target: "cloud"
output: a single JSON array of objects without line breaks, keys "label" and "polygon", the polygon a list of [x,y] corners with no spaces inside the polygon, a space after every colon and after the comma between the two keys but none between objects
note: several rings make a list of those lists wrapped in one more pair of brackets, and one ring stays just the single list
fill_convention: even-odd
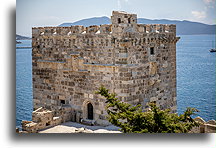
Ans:
[{"label": "cloud", "polygon": [[213,3],[216,1],[214,0],[203,0],[204,2],[204,3],[208,4]]},{"label": "cloud", "polygon": [[216,0],[203,0],[203,1],[207,8],[215,8],[215,4]]},{"label": "cloud", "polygon": [[201,20],[205,18],[206,18],[206,12],[204,11],[192,11],[191,13],[196,19]]}]

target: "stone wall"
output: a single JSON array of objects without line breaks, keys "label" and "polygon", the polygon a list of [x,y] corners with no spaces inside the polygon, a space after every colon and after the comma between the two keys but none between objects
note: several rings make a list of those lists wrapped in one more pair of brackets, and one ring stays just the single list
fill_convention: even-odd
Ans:
[{"label": "stone wall", "polygon": [[199,122],[200,126],[199,127],[195,127],[188,133],[216,133],[216,121],[214,120],[210,120],[206,122],[205,120],[200,117],[197,117],[193,119],[198,122]]},{"label": "stone wall", "polygon": [[137,16],[134,14],[130,14],[123,12],[114,11],[111,18],[112,24],[108,25],[92,26],[86,27],[82,26],[60,27],[42,27],[32,28],[32,62],[33,84],[33,90],[34,110],[38,108],[43,107],[58,114],[60,108],[66,106],[71,109],[65,112],[63,121],[67,121],[71,120],[79,122],[89,119],[88,103],[93,106],[93,124],[105,125],[109,124],[106,120],[105,99],[94,93],[102,84],[112,92],[116,93],[118,98],[133,105],[142,104],[144,110],[149,102],[155,101],[157,105],[162,109],[171,108],[173,112],[176,112],[176,43],[179,39],[176,35],[176,25],[165,25],[157,24],[151,25],[137,24]]},{"label": "stone wall", "polygon": [[29,133],[33,133],[37,132],[42,129],[43,129],[60,124],[61,122],[62,124],[62,118],[60,117],[56,117],[54,116],[54,112],[52,111],[50,111],[41,107],[36,110],[32,112],[32,121],[22,121],[22,130],[27,132]]}]

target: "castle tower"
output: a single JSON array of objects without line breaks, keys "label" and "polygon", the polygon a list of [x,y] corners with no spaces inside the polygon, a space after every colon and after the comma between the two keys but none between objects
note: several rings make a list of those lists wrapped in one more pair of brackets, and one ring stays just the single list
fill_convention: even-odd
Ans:
[{"label": "castle tower", "polygon": [[176,35],[176,25],[148,24],[137,24],[137,15],[119,11],[113,11],[111,18],[112,24],[85,27],[83,26],[57,27],[42,27],[32,28],[32,63],[33,85],[33,93],[34,109],[41,107],[54,111],[56,116],[61,117],[62,121],[90,122],[93,124],[105,125],[109,124],[106,118],[105,99],[94,93],[102,84],[112,92],[116,93],[118,98],[122,101],[135,105],[140,103],[145,110],[149,102],[155,102],[162,109],[170,108],[172,112],[176,112],[176,43],[179,39]]}]

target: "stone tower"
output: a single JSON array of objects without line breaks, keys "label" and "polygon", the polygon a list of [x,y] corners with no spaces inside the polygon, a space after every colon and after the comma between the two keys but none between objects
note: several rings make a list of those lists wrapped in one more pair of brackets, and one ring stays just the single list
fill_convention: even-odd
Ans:
[{"label": "stone tower", "polygon": [[179,39],[176,35],[176,25],[165,25],[157,24],[151,25],[141,24],[137,24],[137,14],[129,14],[125,12],[113,11],[111,18],[112,24],[106,25],[83,27],[85,26],[55,27],[42,27],[32,28],[32,63],[33,85],[33,91],[34,109],[42,107],[52,111],[54,115],[60,117],[62,121],[90,122],[93,124],[105,125],[109,124],[106,118],[105,99],[94,93],[102,84],[111,91],[116,93],[118,98],[124,101],[135,105],[140,103],[145,110],[147,103],[154,101],[162,109],[171,108],[172,112],[176,112],[176,43]]}]

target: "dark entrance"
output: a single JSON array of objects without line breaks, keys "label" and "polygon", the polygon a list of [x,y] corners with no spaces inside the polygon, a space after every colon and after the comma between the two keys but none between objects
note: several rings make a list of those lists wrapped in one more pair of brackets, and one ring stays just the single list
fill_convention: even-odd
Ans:
[{"label": "dark entrance", "polygon": [[93,107],[91,103],[88,103],[87,106],[87,113],[88,117],[87,115],[88,119],[93,120]]}]

